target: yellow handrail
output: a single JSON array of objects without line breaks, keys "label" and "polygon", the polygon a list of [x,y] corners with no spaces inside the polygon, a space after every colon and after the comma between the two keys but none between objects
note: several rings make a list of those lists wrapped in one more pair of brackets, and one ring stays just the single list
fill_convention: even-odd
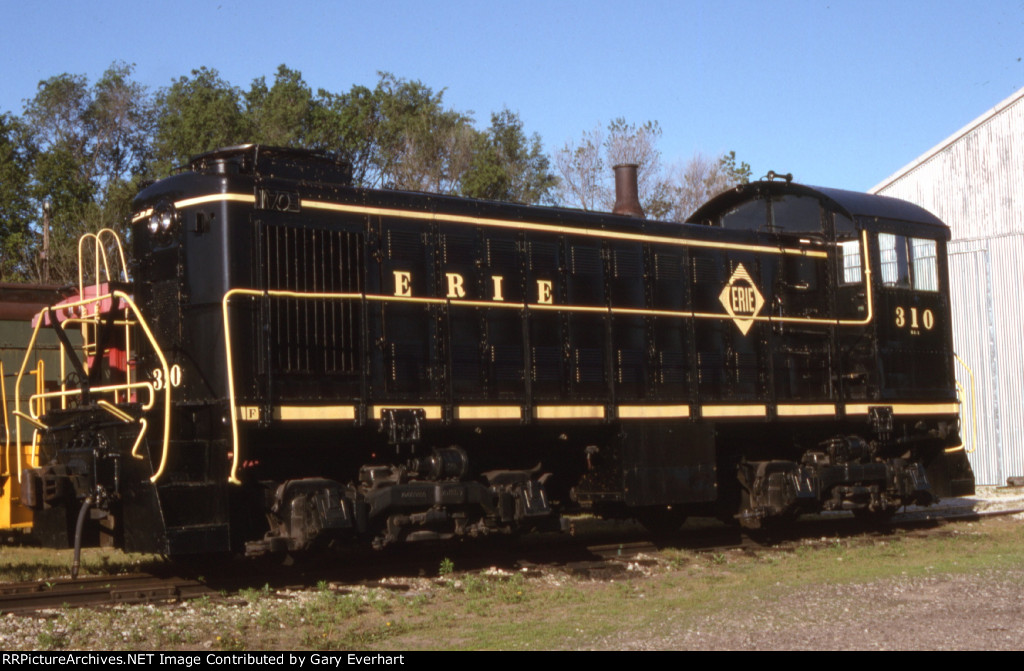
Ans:
[{"label": "yellow handrail", "polygon": [[240,448],[238,432],[238,413],[236,405],[230,323],[228,308],[229,301],[234,296],[269,297],[287,297],[309,299],[360,299],[366,296],[361,293],[339,293],[299,292],[279,290],[271,290],[267,291],[235,288],[226,292],[222,298],[222,314],[224,329],[227,377],[232,435],[232,465],[228,480],[229,484],[241,484],[241,480],[236,476],[240,460]]},{"label": "yellow handrail", "polygon": [[[108,282],[112,280],[107,248],[103,246],[103,240],[106,236],[113,241],[113,246],[117,253],[116,259],[120,261],[120,268],[115,267],[115,274],[119,276],[122,281],[129,281],[126,258],[120,236],[113,230],[109,228],[104,228],[95,233],[87,233],[81,236],[78,243],[79,297],[85,297],[85,264],[83,249],[88,241],[93,241],[93,255],[94,269],[93,276],[94,286],[93,295],[98,295],[101,290],[102,283],[104,276]],[[93,322],[82,322],[83,343],[82,348],[87,352],[95,344],[91,342],[89,325]],[[98,320],[98,314],[94,311],[93,317]]]},{"label": "yellow handrail", "polygon": [[[152,331],[131,296],[122,291],[113,291],[106,294],[92,296],[60,305],[62,309],[90,306],[106,300],[115,299],[123,301],[131,317],[124,322],[126,330],[133,324],[141,328],[159,361],[162,380],[169,381],[163,385],[164,397],[164,417],[161,456],[159,464],[150,480],[155,483],[166,470],[170,437],[171,413],[171,401],[170,366]],[[20,391],[26,368],[44,320],[42,312],[37,320],[20,370],[15,383],[15,404],[19,420],[16,424],[17,443],[21,445],[21,418],[38,427],[38,418],[44,414],[42,406],[48,398],[64,398],[82,394],[81,389],[67,389],[62,387],[60,391],[46,392],[44,387],[38,387],[37,392],[28,398],[28,414],[20,412],[21,402]],[[127,372],[129,377],[127,383],[90,388],[92,392],[100,393],[111,392],[116,403],[121,390],[127,395],[132,389],[148,389],[149,399],[143,406],[143,411],[152,409],[156,401],[156,389],[150,381],[132,382],[130,368]],[[138,457],[137,450],[149,424],[140,418],[141,430],[132,450],[133,456]],[[21,470],[21,454],[18,450],[18,477],[20,482]],[[67,321],[89,321],[90,317],[73,317]]]},{"label": "yellow handrail", "polygon": [[[969,388],[966,390],[969,398],[969,403],[971,418],[971,429],[970,439],[971,448],[966,452],[970,453],[977,449],[977,407],[975,397],[975,382],[974,375],[972,370],[961,357],[954,353],[955,360],[961,364],[968,372],[969,384]],[[958,391],[962,391],[964,387],[957,381],[957,387]],[[962,401],[960,406],[963,407]]]},{"label": "yellow handrail", "polygon": [[7,475],[9,472],[9,463],[10,437],[9,422],[7,410],[7,406],[6,387],[4,378],[3,363],[0,359],[0,401],[3,407],[3,414],[2,416],[5,436],[4,447],[4,457],[2,466],[0,466],[0,475]]},{"label": "yellow handrail", "polygon": [[97,290],[101,284],[100,263],[102,259],[104,274],[107,280],[111,279],[110,267],[107,250],[103,246],[102,241],[105,234],[112,239],[117,252],[120,263],[120,270],[119,274],[121,281],[128,282],[127,266],[125,253],[119,236],[113,229],[105,228],[95,233],[87,233],[80,237],[78,247],[79,277],[79,295],[84,295],[84,273],[83,246],[86,241],[90,240],[94,242],[93,250],[94,256],[94,280]]}]

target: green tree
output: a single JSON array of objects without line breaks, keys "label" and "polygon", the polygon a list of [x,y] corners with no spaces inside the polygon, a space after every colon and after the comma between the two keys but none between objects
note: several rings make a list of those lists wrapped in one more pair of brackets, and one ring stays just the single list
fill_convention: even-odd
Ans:
[{"label": "green tree", "polygon": [[[91,100],[87,78],[83,75],[73,75],[65,73],[40,82],[35,96],[26,102],[23,118],[32,131],[34,141],[44,148],[62,146],[70,153],[78,157],[84,157],[88,144],[87,115]],[[83,159],[81,168],[84,174],[88,169]]]},{"label": "green tree", "polygon": [[[105,226],[101,222],[102,207],[98,204],[97,185],[84,174],[81,158],[72,144],[61,142],[39,152],[32,167],[33,181],[31,190],[36,212],[40,213],[33,225],[33,251],[30,257],[25,259],[30,280],[61,283],[77,280],[77,244],[81,235],[89,231],[97,231]],[[43,254],[43,223],[41,214],[44,202],[49,202],[51,211],[48,236],[49,244],[46,256],[48,262],[45,267],[41,262]]]},{"label": "green tree", "polygon": [[445,104],[444,89],[436,90],[420,82],[381,72],[374,87],[356,85],[342,94],[319,90],[315,95],[300,73],[281,64],[270,82],[264,77],[256,78],[244,93],[207,66],[175,79],[154,96],[132,79],[133,66],[115,61],[93,85],[84,75],[61,74],[40,82],[36,95],[27,102],[21,119],[5,113],[0,119],[0,276],[4,278],[40,279],[41,214],[43,201],[51,203],[49,263],[51,280],[75,279],[78,235],[110,226],[126,234],[131,201],[143,178],[159,178],[195,155],[221,147],[251,142],[331,151],[351,160],[356,185],[416,190],[527,203],[550,201],[556,181],[538,135],[528,135],[518,115],[506,109],[491,115],[489,128],[477,131],[471,116]]},{"label": "green tree", "polygon": [[203,67],[192,71],[191,77],[184,76],[174,80],[172,84],[157,94],[157,114],[153,153],[155,161],[150,168],[151,174],[160,175],[176,165],[183,165],[194,155],[222,147],[249,142],[248,125],[244,116],[240,91],[222,79],[216,70]]},{"label": "green tree", "polygon": [[268,88],[264,76],[254,80],[249,90],[245,95],[245,115],[249,128],[249,141],[278,146],[300,147],[308,145],[315,102],[310,88],[303,79],[301,73],[282,64],[278,68],[273,85]]},{"label": "green tree", "polygon": [[719,167],[726,177],[731,186],[749,183],[751,175],[751,168],[749,164],[742,161],[738,167],[736,161],[735,151],[730,151],[726,154],[723,154],[719,159]]},{"label": "green tree", "polygon": [[77,277],[77,241],[80,233],[112,227],[126,234],[126,213],[133,182],[148,158],[153,119],[152,100],[145,88],[132,80],[133,66],[114,62],[92,87],[83,75],[62,74],[40,82],[36,95],[25,104],[24,120],[32,135],[31,141],[35,148],[29,170],[31,176],[29,188],[35,212],[41,212],[44,200],[53,205],[49,229],[48,274],[38,260],[41,255],[30,247],[39,247],[42,231],[38,214],[23,258],[22,271],[30,278],[66,281]]},{"label": "green tree", "polygon": [[309,148],[337,153],[351,163],[354,183],[361,186],[372,186],[380,148],[378,129],[382,122],[376,104],[374,91],[364,86],[354,85],[348,93],[336,94],[320,89],[316,97],[316,102],[311,111],[311,126],[307,141]]},{"label": "green tree", "polygon": [[141,169],[148,159],[153,122],[153,104],[146,88],[131,79],[133,66],[122,63],[113,63],[92,87],[83,75],[62,74],[40,82],[36,96],[27,102],[24,115],[26,121],[33,130],[34,141],[43,152],[58,148],[75,162],[79,180],[102,190],[107,184],[120,180],[128,180]]},{"label": "green tree", "polygon": [[519,116],[507,109],[491,115],[491,125],[486,131],[477,134],[470,163],[460,180],[460,193],[470,197],[533,204],[548,201],[552,190],[557,183],[557,179],[551,171],[548,157],[543,153],[540,138],[537,134],[527,137]]},{"label": "green tree", "polygon": [[320,89],[315,100],[308,143],[310,147],[337,152],[352,163],[355,183],[366,187],[384,187],[450,193],[456,193],[461,175],[468,166],[475,137],[471,118],[444,105],[443,90],[436,92],[421,82],[402,79],[388,73],[381,73],[374,89],[355,84],[347,93],[335,94]]},{"label": "green tree", "polygon": [[48,200],[61,218],[79,218],[84,215],[83,207],[91,201],[99,187],[96,162],[90,141],[89,110],[93,99],[86,76],[65,73],[40,82],[35,96],[25,104],[24,120],[32,131],[37,153],[33,161],[31,193],[37,207]]},{"label": "green tree", "polygon": [[381,72],[374,87],[355,85],[342,94],[321,89],[314,95],[300,73],[281,64],[271,85],[262,77],[255,79],[244,96],[210,69],[193,70],[192,77],[178,79],[158,96],[160,112],[155,145],[158,170],[186,161],[189,156],[221,146],[250,142],[311,148],[337,153],[351,163],[355,184],[366,187],[383,187],[443,193],[455,193],[523,202],[537,202],[547,197],[555,181],[537,136],[527,137],[517,116],[506,110],[492,116],[492,126],[483,132],[475,130],[471,117],[444,104],[444,89],[437,91],[422,83]]},{"label": "green tree", "polygon": [[155,120],[155,113],[152,98],[145,87],[131,79],[133,68],[120,62],[110,67],[94,85],[86,117],[87,129],[92,147],[93,172],[99,177],[102,187],[109,188],[115,183],[128,182],[141,171],[150,158],[152,134]]},{"label": "green tree", "polygon": [[34,153],[27,128],[16,118],[8,113],[0,114],[0,281],[16,281],[25,279],[31,275],[26,265],[35,249],[31,227],[35,217],[30,191],[31,176],[30,171]]}]

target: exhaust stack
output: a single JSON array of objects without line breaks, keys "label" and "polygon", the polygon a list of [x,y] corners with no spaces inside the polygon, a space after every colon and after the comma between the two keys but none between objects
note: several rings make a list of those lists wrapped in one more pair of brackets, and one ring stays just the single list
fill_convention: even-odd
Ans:
[{"label": "exhaust stack", "polygon": [[638,164],[620,164],[613,166],[615,177],[615,203],[611,213],[615,214],[643,218],[645,217],[638,195]]}]

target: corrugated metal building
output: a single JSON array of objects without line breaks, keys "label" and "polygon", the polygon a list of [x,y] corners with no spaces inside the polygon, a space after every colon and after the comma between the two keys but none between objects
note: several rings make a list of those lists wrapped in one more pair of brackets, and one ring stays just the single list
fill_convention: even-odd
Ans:
[{"label": "corrugated metal building", "polygon": [[957,363],[958,382],[962,387],[962,432],[978,484],[1005,484],[1007,476],[1024,476],[1024,275],[1024,89],[1020,90],[870,191],[911,201],[931,211],[952,228],[952,240],[949,246],[952,302],[954,309],[954,344],[961,361]]}]

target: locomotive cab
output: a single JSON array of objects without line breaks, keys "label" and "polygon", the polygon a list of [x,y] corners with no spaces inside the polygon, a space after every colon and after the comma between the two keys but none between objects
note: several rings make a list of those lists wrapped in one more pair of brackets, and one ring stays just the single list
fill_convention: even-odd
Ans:
[{"label": "locomotive cab", "polygon": [[[960,440],[945,251],[950,232],[937,218],[919,207],[890,198],[777,182],[763,182],[737,187],[702,206],[689,221],[728,229],[764,232],[829,251],[829,261],[808,275],[806,260],[797,260],[794,274],[782,276],[770,301],[782,316],[790,308],[809,319],[773,319],[765,343],[777,356],[771,372],[776,393],[835,402],[821,405],[822,416],[831,415],[835,435],[790,451],[789,459],[778,459],[786,452],[775,449],[772,460],[764,460],[764,437],[735,436],[742,504],[739,519],[750,526],[805,510],[849,509],[858,514],[885,515],[908,503],[928,504],[940,497],[973,494],[974,480]],[[814,379],[791,362],[806,354],[829,361],[830,378],[800,392],[795,378]],[[778,384],[789,377],[789,389]]]}]

